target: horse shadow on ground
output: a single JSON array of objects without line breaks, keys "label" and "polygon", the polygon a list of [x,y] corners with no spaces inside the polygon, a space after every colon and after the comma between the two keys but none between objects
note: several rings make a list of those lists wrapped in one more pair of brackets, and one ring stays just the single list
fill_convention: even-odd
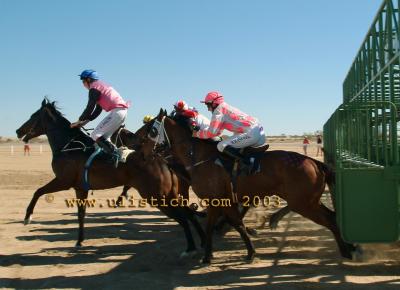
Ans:
[{"label": "horse shadow on ground", "polygon": [[[36,228],[32,230],[35,235],[18,236],[18,240],[24,240],[28,245],[31,240],[42,240],[46,246],[39,252],[28,254],[14,254],[0,257],[1,267],[10,267],[14,265],[33,266],[75,265],[79,269],[88,265],[115,262],[116,266],[103,273],[70,277],[61,275],[51,276],[44,278],[20,279],[0,278],[0,287],[27,289],[61,288],[102,289],[173,289],[181,287],[203,287],[208,289],[220,287],[240,289],[349,289],[395,289],[399,289],[400,277],[400,261],[380,261],[376,263],[354,263],[345,261],[340,258],[332,235],[325,229],[306,226],[310,224],[292,213],[286,217],[277,231],[272,232],[266,229],[260,230],[258,236],[252,239],[258,252],[256,261],[252,263],[245,262],[245,247],[237,233],[229,232],[224,238],[214,237],[214,260],[211,265],[200,265],[201,254],[195,258],[179,259],[179,255],[186,245],[182,229],[159,212],[137,211],[133,212],[120,212],[88,214],[86,231],[87,245],[77,251],[73,246],[77,236],[77,223],[75,219],[64,218],[60,221],[37,221],[44,229]],[[71,247],[50,246],[55,241],[70,241]],[[369,282],[371,276],[381,276],[385,282]],[[104,243],[90,246],[91,241],[105,239]],[[399,244],[388,252],[399,255]],[[108,244],[113,238],[118,238],[118,244]],[[151,217],[137,218],[137,215],[151,215]],[[358,277],[357,283],[353,282],[352,277]]]}]

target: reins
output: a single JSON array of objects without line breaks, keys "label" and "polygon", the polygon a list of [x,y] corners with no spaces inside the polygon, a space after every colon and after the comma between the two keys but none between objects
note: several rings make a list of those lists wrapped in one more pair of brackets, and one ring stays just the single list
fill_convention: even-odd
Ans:
[{"label": "reins", "polygon": [[[81,150],[84,152],[87,152],[85,151],[92,148],[95,146],[87,146],[82,142],[78,140],[75,140],[75,138],[79,135],[77,135],[74,137],[68,142],[66,144],[60,151],[61,152],[65,152]],[[68,148],[69,145],[73,143],[77,143],[81,145],[83,146],[79,148]],[[81,127],[81,128],[87,136],[88,134],[89,136],[88,132],[94,130],[94,128],[89,128],[87,129],[83,127]]]},{"label": "reins", "polygon": [[[165,118],[168,116],[163,116],[161,122],[156,120],[152,128],[156,129],[155,124],[159,125],[157,132],[157,136],[153,137],[149,136],[155,143],[152,150],[153,154],[158,156],[168,163],[168,159],[174,156],[170,154],[165,157],[162,153],[167,149],[171,149],[172,147],[171,141],[165,128]],[[195,150],[193,139],[191,145],[191,149],[189,152],[191,159],[191,165],[185,166],[185,170],[189,171],[196,167],[201,165],[214,159],[213,157],[203,160],[195,162]],[[187,140],[183,138],[183,139],[173,143],[175,146],[185,142],[187,142]],[[162,148],[162,150],[158,149],[162,145],[167,148]],[[165,139],[163,143],[162,139]]]}]

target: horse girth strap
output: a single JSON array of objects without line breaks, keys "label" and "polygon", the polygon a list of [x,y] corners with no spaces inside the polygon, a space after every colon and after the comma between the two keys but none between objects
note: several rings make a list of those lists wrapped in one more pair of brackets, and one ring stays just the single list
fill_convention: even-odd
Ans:
[{"label": "horse girth strap", "polygon": [[185,169],[189,171],[196,167],[214,159],[213,157],[208,158],[197,162],[195,160],[195,154],[196,156],[195,147],[195,143],[193,139],[191,141],[191,148],[189,152],[189,155],[191,159],[191,165],[185,167]]}]

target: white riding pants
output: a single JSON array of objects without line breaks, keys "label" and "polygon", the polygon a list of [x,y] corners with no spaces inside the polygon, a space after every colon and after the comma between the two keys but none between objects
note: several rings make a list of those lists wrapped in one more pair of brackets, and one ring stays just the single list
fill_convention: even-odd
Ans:
[{"label": "white riding pants", "polygon": [[265,134],[262,126],[258,125],[252,127],[246,132],[234,135],[218,143],[217,146],[218,149],[221,153],[227,146],[231,146],[235,148],[243,148],[251,146],[255,147],[263,145],[265,142]]},{"label": "white riding pants", "polygon": [[124,123],[127,115],[127,108],[116,108],[112,110],[111,110],[107,116],[100,122],[91,134],[91,138],[95,141],[102,136],[106,139],[109,139],[114,132]]}]

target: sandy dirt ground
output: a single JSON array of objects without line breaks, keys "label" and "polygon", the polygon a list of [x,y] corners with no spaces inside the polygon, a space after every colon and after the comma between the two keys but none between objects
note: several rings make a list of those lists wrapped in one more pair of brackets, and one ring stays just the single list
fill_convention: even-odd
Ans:
[{"label": "sandy dirt ground", "polygon": [[[363,262],[353,262],[341,259],[333,239],[329,231],[295,214],[290,214],[283,219],[277,230],[273,231],[266,227],[259,229],[257,237],[252,237],[257,251],[256,259],[251,263],[245,261],[245,247],[237,233],[233,231],[228,232],[225,237],[214,236],[214,259],[211,265],[202,265],[200,261],[202,253],[190,258],[178,258],[186,245],[182,230],[176,223],[162,215],[156,208],[113,208],[96,206],[87,210],[86,225],[86,239],[82,248],[78,250],[74,247],[77,236],[77,223],[76,208],[68,208],[64,199],[75,197],[72,190],[56,193],[53,200],[42,198],[37,204],[31,225],[23,226],[25,210],[35,190],[52,179],[53,175],[50,165],[51,155],[46,145],[41,155],[38,150],[38,145],[32,145],[33,155],[24,157],[21,144],[14,146],[14,155],[10,154],[9,145],[4,145],[0,151],[0,288],[39,289],[220,289],[400,289],[400,243],[364,245]],[[245,218],[247,226],[257,227],[266,215],[273,212],[259,207]],[[96,191],[92,197],[100,201],[117,196],[122,188],[117,188],[110,190]],[[272,144],[272,149],[285,149],[301,152],[301,146],[294,144]],[[315,147],[310,147],[310,155],[315,156]],[[139,196],[132,190],[133,196]]]}]

